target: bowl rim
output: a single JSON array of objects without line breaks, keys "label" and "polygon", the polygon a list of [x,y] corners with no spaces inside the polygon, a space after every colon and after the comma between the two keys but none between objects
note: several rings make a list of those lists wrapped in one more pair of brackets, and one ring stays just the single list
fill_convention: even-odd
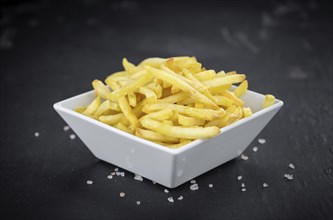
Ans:
[{"label": "bowl rim", "polygon": [[[211,140],[223,134],[223,133],[249,121],[253,120],[267,113],[283,106],[284,102],[278,99],[276,99],[275,103],[271,106],[264,109],[261,109],[250,116],[242,119],[236,122],[224,127],[220,129],[221,133],[214,137],[209,139],[201,139],[195,140],[190,143],[183,146],[179,148],[169,148],[159,144],[150,141],[136,136],[123,131],[101,122],[79,113],[62,105],[63,103],[71,101],[79,98],[85,96],[94,92],[94,89],[74,96],[55,103],[53,105],[54,109],[58,110],[73,116],[80,119],[101,127],[109,131],[130,139],[133,141],[138,142],[142,144],[147,145],[157,150],[160,150],[173,155],[177,155],[203,143]],[[264,95],[250,90],[245,91],[257,95]]]}]

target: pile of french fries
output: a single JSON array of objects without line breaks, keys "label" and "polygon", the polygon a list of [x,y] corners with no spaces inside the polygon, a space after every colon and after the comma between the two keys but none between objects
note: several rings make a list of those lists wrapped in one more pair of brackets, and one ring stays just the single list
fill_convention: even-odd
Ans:
[{"label": "pile of french fries", "polygon": [[[132,64],[124,57],[123,62],[124,71],[113,73],[105,79],[106,86],[101,80],[94,80],[92,84],[97,97],[86,107],[77,107],[76,111],[114,127],[134,135],[170,148],[178,148],[189,143],[194,140],[214,137],[220,133],[220,129],[252,114],[250,107],[244,107],[244,103],[240,98],[248,88],[248,82],[244,74],[239,74],[234,71],[230,72],[207,70],[193,57],[174,57],[170,58],[147,58],[137,65]],[[267,94],[262,108],[267,107],[275,103],[275,97]],[[231,91],[233,84],[240,85]]]}]

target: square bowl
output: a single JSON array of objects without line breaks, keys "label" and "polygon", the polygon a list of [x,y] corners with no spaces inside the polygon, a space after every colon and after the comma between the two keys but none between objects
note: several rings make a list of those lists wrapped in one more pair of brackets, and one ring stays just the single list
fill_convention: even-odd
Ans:
[{"label": "square bowl", "polygon": [[238,121],[221,129],[221,133],[215,137],[210,139],[202,139],[194,141],[178,149],[171,149],[127,133],[81,114],[74,111],[74,107],[88,105],[95,97],[93,90],[56,103],[55,102],[54,108],[97,158],[149,179],[170,188],[174,188],[218,166],[239,156],[248,146],[273,117],[283,105],[282,100],[276,100],[275,104],[262,110],[262,104],[265,98],[264,95],[251,91],[247,91],[241,98],[245,103],[245,107],[250,107],[253,112],[251,116]]}]

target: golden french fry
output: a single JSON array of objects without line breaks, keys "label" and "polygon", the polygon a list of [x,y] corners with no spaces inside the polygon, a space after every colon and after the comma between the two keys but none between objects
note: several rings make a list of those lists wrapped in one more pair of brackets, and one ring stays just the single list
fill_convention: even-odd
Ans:
[{"label": "golden french fry", "polygon": [[111,93],[109,89],[104,85],[104,83],[99,80],[97,80],[95,79],[92,83],[94,89],[96,93],[96,95],[104,99],[108,99],[107,98]]},{"label": "golden french fry", "polygon": [[163,58],[148,58],[144,60],[138,65],[140,66],[144,66],[146,65],[151,66],[156,68],[160,67],[160,65],[164,63],[164,61],[165,63],[167,59]]},{"label": "golden french fry", "polygon": [[211,87],[217,87],[230,84],[237,83],[244,81],[246,77],[244,74],[236,74],[234,75],[227,75],[224,77],[217,77],[213,79],[204,81],[202,81],[203,85]]},{"label": "golden french fry", "polygon": [[131,63],[125,58],[124,59],[123,57],[122,64],[124,68],[127,73],[132,74],[136,72],[137,72],[143,68],[140,66],[138,66],[138,67]]},{"label": "golden french fry", "polygon": [[129,92],[131,93],[128,93],[128,101],[130,106],[135,107],[137,105],[137,101],[136,96],[133,92]]},{"label": "golden french fry", "polygon": [[162,123],[173,126],[173,121],[169,120],[163,120]]},{"label": "golden french fry", "polygon": [[149,104],[145,105],[142,109],[143,112],[148,113],[165,109],[171,109],[187,116],[189,116],[200,119],[207,120],[211,120],[215,118],[218,118],[223,116],[225,112],[222,108],[220,110],[202,109],[198,109],[191,107],[184,106],[175,104],[163,103],[158,103],[156,104]]},{"label": "golden french fry", "polygon": [[186,99],[188,96],[189,95],[185,92],[178,92],[180,93],[173,94],[161,99],[159,99],[158,98],[157,103],[175,103],[182,100]]},{"label": "golden french fry", "polygon": [[86,109],[88,107],[81,106],[79,106],[75,108],[75,111],[82,114]]},{"label": "golden french fry", "polygon": [[248,107],[244,107],[243,110],[243,114],[244,118],[251,116],[252,114],[251,108]]},{"label": "golden french fry", "polygon": [[242,100],[237,97],[231,92],[227,90],[223,91],[222,90],[221,94],[226,97],[232,100],[234,102],[232,103],[240,107],[243,107],[244,103]]},{"label": "golden french fry", "polygon": [[100,97],[98,96],[93,100],[95,101],[91,102],[82,114],[89,116],[93,116],[93,115],[97,110],[101,103]]},{"label": "golden french fry", "polygon": [[148,83],[153,80],[153,75],[147,72],[147,73],[142,76],[138,79],[114,91],[107,97],[110,98],[118,98],[124,96],[130,92],[134,92],[137,88],[139,88],[144,85]]},{"label": "golden french fry", "polygon": [[145,87],[140,87],[138,90],[138,92],[144,95],[145,95],[146,98],[145,103],[145,104],[148,103],[146,104],[151,103],[156,103],[157,99],[157,97],[155,93],[150,89]]},{"label": "golden french fry", "polygon": [[169,145],[166,145],[166,147],[174,149],[177,149],[192,142],[191,140],[187,140],[182,142],[181,143]]},{"label": "golden french fry", "polygon": [[264,103],[263,104],[263,108],[266,108],[273,105],[275,102],[275,97],[273,95],[269,94],[268,93],[265,97]]},{"label": "golden french fry", "polygon": [[117,113],[119,114],[109,115],[103,115],[99,116],[98,120],[106,124],[111,125],[117,124],[117,123],[121,121],[121,120],[124,115],[123,113]]},{"label": "golden french fry", "polygon": [[230,99],[224,96],[216,95],[218,96],[214,96],[216,100],[216,104],[219,105],[223,106],[223,107],[227,108],[231,105],[233,104],[233,100]]},{"label": "golden french fry", "polygon": [[98,117],[106,112],[112,110],[109,107],[111,102],[109,100],[105,100],[98,108],[95,112],[94,115],[94,117],[97,117],[98,119]]},{"label": "golden french fry", "polygon": [[212,94],[217,95],[217,94],[221,94],[223,91],[228,90],[232,87],[232,84],[227,84],[229,85],[225,85],[216,87],[209,88],[209,90]]},{"label": "golden french fry", "polygon": [[133,130],[138,127],[139,123],[137,118],[135,114],[133,112],[128,102],[127,101],[126,97],[121,97],[119,98],[118,99],[118,103],[120,107],[120,108],[124,114],[126,118],[127,118],[131,125],[131,127]]},{"label": "golden french fry", "polygon": [[130,134],[134,134],[134,133],[131,128],[126,127],[125,125],[120,122],[116,124],[115,123],[114,127],[125,132],[129,133]]},{"label": "golden french fry", "polygon": [[183,126],[198,126],[203,125],[205,124],[205,120],[194,118],[186,116],[184,116],[180,114],[178,114],[178,123]]},{"label": "golden french fry", "polygon": [[233,94],[234,93],[236,97],[240,97],[241,96],[245,93],[248,88],[248,81],[246,80],[244,80],[238,87],[233,90]]},{"label": "golden french fry", "polygon": [[173,116],[173,111],[170,109],[164,109],[162,110],[150,113],[144,116],[140,119],[148,117],[155,120],[161,121],[169,119]]},{"label": "golden french fry", "polygon": [[201,81],[208,80],[212,79],[216,77],[216,72],[213,70],[205,70],[207,71],[203,71],[198,73],[194,75],[195,78]]},{"label": "golden french fry", "polygon": [[179,143],[179,138],[172,137],[161,134],[153,131],[137,128],[136,127],[135,135],[136,135],[145,139],[153,141],[157,141],[167,143]]},{"label": "golden french fry", "polygon": [[161,133],[161,134],[173,137],[180,138],[193,139],[206,138],[210,138],[215,136],[219,134],[220,133],[220,129],[216,127],[208,127],[202,128],[204,127],[196,128],[191,128],[167,125],[149,118],[143,118],[141,122],[142,126],[153,131]]}]

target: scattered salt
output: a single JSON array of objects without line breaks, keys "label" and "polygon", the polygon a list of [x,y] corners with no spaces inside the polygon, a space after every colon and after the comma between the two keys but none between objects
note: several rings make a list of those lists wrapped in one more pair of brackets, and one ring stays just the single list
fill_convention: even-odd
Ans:
[{"label": "scattered salt", "polygon": [[76,135],[74,134],[70,134],[69,138],[72,140],[74,140],[76,137]]},{"label": "scattered salt", "polygon": [[243,184],[242,182],[241,187],[243,187],[244,189],[245,185],[244,182]]},{"label": "scattered salt", "polygon": [[125,173],[123,172],[116,172],[117,177],[118,176],[120,176],[124,177],[125,175]]},{"label": "scattered salt", "polygon": [[35,137],[39,137],[40,133],[39,135],[39,132],[35,132],[34,135]]},{"label": "scattered salt", "polygon": [[261,138],[257,140],[259,141],[258,142],[261,144],[265,144],[266,142],[266,140]]},{"label": "scattered salt", "polygon": [[164,189],[165,194],[166,193],[169,193],[169,190],[168,189]]},{"label": "scattered salt", "polygon": [[293,164],[289,164],[289,168],[294,169],[295,169],[295,166]]},{"label": "scattered salt", "polygon": [[246,188],[245,188],[240,189],[244,192],[245,190],[246,192]]},{"label": "scattered salt", "polygon": [[117,171],[115,172],[119,171],[119,168],[115,168],[114,171]]},{"label": "scattered salt", "polygon": [[124,192],[120,192],[120,194],[119,194],[121,198],[125,197],[125,193]]},{"label": "scattered salt", "polygon": [[267,188],[268,186],[268,184],[267,183],[263,183],[263,188]]},{"label": "scattered salt", "polygon": [[89,185],[93,184],[93,181],[89,180],[88,179],[86,183]]},{"label": "scattered salt", "polygon": [[67,125],[63,127],[64,132],[65,131],[67,131],[71,128]]},{"label": "scattered salt", "polygon": [[243,160],[248,160],[249,158],[249,157],[243,154],[241,156],[242,161]]},{"label": "scattered salt", "polygon": [[173,197],[169,197],[168,200],[169,202],[173,203],[174,201]]},{"label": "scattered salt", "polygon": [[114,177],[112,175],[108,175],[107,177],[108,179],[112,179]]},{"label": "scattered salt", "polygon": [[191,180],[190,183],[194,184],[195,182],[196,184],[196,180]]},{"label": "scattered salt", "polygon": [[183,200],[183,196],[179,196],[178,199],[179,200]]},{"label": "scattered salt", "polygon": [[253,147],[252,151],[253,149],[253,152],[257,152],[258,151],[258,147],[254,146],[256,147]]},{"label": "scattered salt", "polygon": [[116,175],[116,172],[111,172],[112,177],[113,176]]},{"label": "scattered salt", "polygon": [[237,180],[241,180],[242,178],[242,176],[238,176],[237,179]]},{"label": "scattered salt", "polygon": [[139,201],[137,201],[136,204],[139,205],[142,203]]},{"label": "scattered salt", "polygon": [[134,179],[139,181],[143,181],[143,177],[139,175],[135,174],[135,175]]},{"label": "scattered salt", "polygon": [[191,190],[194,191],[199,189],[199,188],[198,184],[194,183],[196,184],[192,184],[190,187]]},{"label": "scattered salt", "polygon": [[213,184],[210,184],[208,185],[210,189],[211,188],[213,187]]},{"label": "scattered salt", "polygon": [[291,174],[284,174],[284,177],[289,180],[292,180],[293,179],[293,175]]}]

